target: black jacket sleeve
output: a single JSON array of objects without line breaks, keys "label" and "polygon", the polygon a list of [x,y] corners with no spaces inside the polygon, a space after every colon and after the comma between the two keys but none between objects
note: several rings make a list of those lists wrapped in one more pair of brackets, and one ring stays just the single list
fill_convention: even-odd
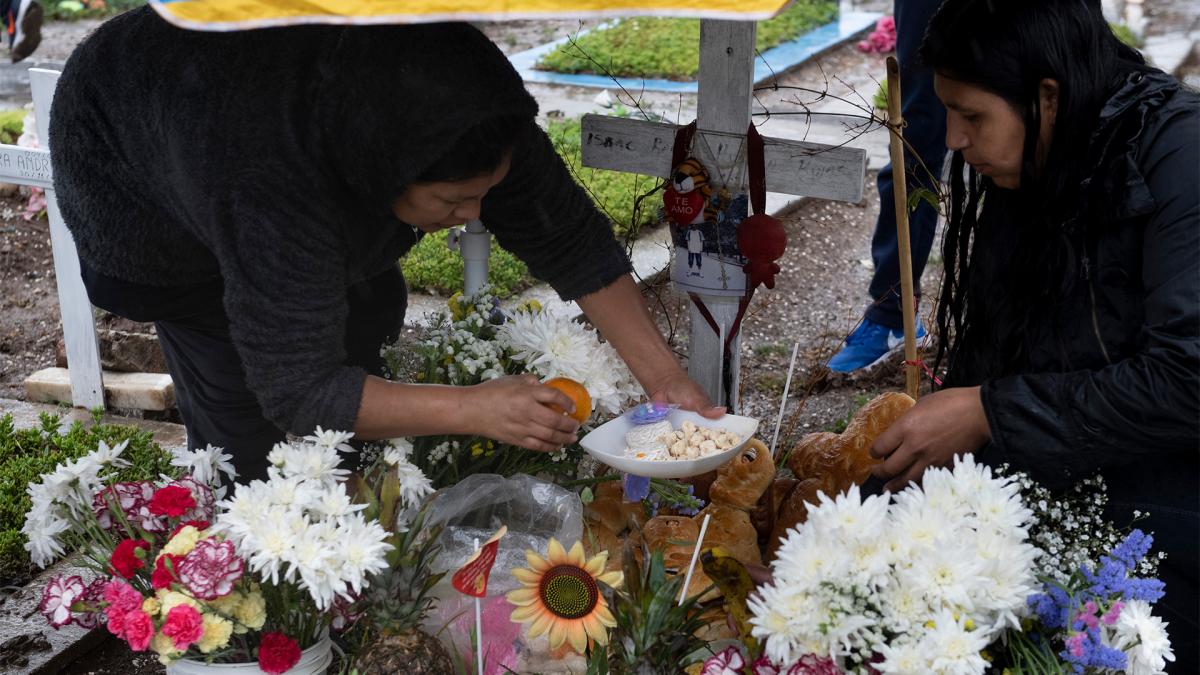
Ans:
[{"label": "black jacket sleeve", "polygon": [[1140,351],[1099,370],[1010,376],[983,383],[982,402],[991,428],[993,459],[1033,472],[1048,484],[1063,484],[1101,469],[1140,461],[1150,455],[1186,452],[1197,453],[1200,436],[1200,193],[1196,184],[1196,171],[1200,163],[1200,126],[1193,111],[1166,120],[1142,138],[1139,165],[1155,203],[1142,235],[1142,279],[1144,318]]},{"label": "black jacket sleeve", "polygon": [[573,180],[545,132],[532,125],[525,137],[530,139],[515,150],[509,174],[484,199],[481,219],[486,228],[495,234],[500,245],[512,252],[525,262],[534,276],[548,282],[564,300],[574,300],[603,288],[631,269],[628,258],[615,238],[608,218],[598,211],[587,195]]}]

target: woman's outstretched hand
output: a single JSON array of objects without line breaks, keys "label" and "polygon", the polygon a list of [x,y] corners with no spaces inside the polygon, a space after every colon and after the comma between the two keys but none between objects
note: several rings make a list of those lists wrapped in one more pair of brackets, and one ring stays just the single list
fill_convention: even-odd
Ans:
[{"label": "woman's outstretched hand", "polygon": [[574,411],[574,404],[569,397],[557,390],[540,384],[537,377],[530,375],[521,375],[501,378],[467,388],[462,412],[465,425],[469,433],[540,452],[553,452],[568,444],[576,442],[579,424],[568,416],[549,407],[555,405],[569,413]]},{"label": "woman's outstretched hand", "polygon": [[650,392],[652,401],[678,404],[681,408],[694,411],[706,418],[713,419],[721,418],[726,412],[726,408],[713,406],[712,401],[702,388],[681,369],[677,369],[677,373],[671,376]]},{"label": "woman's outstretched hand", "polygon": [[872,470],[874,476],[889,481],[884,488],[890,491],[899,491],[912,482],[919,482],[926,468],[933,466],[943,466],[951,463],[955,455],[975,451],[991,439],[991,434],[981,400],[979,387],[944,389],[924,397],[889,428],[877,438],[870,451],[872,456],[884,460]]}]

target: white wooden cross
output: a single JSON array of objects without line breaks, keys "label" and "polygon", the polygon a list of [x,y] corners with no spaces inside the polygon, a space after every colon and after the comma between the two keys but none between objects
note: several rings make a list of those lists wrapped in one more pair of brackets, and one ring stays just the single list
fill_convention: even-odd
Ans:
[{"label": "white wooden cross", "polygon": [[42,188],[45,192],[59,302],[68,362],[73,406],[88,408],[103,408],[105,404],[101,365],[93,311],[81,278],[79,262],[73,238],[63,221],[55,198],[49,152],[49,121],[51,104],[60,71],[32,68],[29,72],[38,137],[41,147],[36,149],[0,144],[0,181]]},{"label": "white wooden cross", "polygon": [[[697,124],[699,136],[706,136],[707,142],[695,142],[692,151],[708,168],[711,176],[744,176],[738,163],[745,153],[738,153],[751,120],[756,24],[752,22],[705,20],[701,21]],[[862,198],[866,164],[866,150],[777,139],[765,138],[766,187],[767,191],[858,203]],[[584,166],[667,177],[673,169],[671,162],[676,126],[640,120],[589,115],[582,120],[581,156]],[[722,354],[720,340],[693,303],[690,308],[689,373],[720,405]],[[701,296],[715,320],[728,332],[738,312],[738,298]],[[725,401],[736,409],[740,366],[739,341],[733,341],[730,384]]]}]

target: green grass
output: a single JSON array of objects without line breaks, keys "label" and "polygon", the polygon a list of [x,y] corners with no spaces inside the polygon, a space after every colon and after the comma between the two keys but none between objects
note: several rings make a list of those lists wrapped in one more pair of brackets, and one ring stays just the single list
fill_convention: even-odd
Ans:
[{"label": "green grass", "polygon": [[97,2],[78,0],[49,0],[45,4],[45,10],[48,19],[60,21],[71,21],[85,19],[103,19],[146,4],[146,0],[104,0],[102,7]]},{"label": "green grass", "polygon": [[[619,20],[614,26],[589,32],[579,37],[574,45],[569,44],[543,57],[536,68],[565,73],[596,73],[622,77],[661,78],[686,81],[695,79],[699,66],[700,21],[696,19],[667,19],[642,17]],[[829,22],[837,17],[838,3],[831,0],[798,0],[776,17],[758,24],[756,48],[761,52],[792,39],[806,31]]]},{"label": "green grass", "polygon": [[124,440],[130,440],[123,457],[131,461],[133,466],[120,472],[120,481],[153,479],[170,470],[170,455],[154,442],[150,433],[131,426],[76,422],[60,430],[61,419],[56,415],[42,414],[40,428],[16,429],[11,415],[0,416],[0,581],[0,586],[25,575],[31,563],[24,546],[25,538],[20,532],[31,503],[25,489],[31,483],[39,482],[42,474],[53,472],[58,464],[84,455],[94,450],[102,440],[111,446]]},{"label": "green grass", "polygon": [[12,109],[0,111],[0,143],[14,145],[23,132],[23,123],[26,115],[26,111],[22,109]]},{"label": "green grass", "polygon": [[[449,250],[446,243],[447,233],[443,231],[426,236],[400,261],[408,287],[447,296],[463,290],[463,258],[459,252]],[[488,281],[497,297],[506,297],[529,287],[534,282],[524,263],[498,245],[493,238],[489,260]]]}]

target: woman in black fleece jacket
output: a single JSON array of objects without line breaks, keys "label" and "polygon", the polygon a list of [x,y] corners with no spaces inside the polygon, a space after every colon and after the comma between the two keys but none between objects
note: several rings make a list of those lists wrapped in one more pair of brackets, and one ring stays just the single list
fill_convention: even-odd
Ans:
[{"label": "woman in black fleece jacket", "polygon": [[449,433],[478,434],[538,450],[552,450],[573,440],[577,425],[542,404],[572,405],[563,395],[528,378],[506,378],[470,388],[399,384],[376,377],[379,344],[399,331],[406,295],[396,260],[427,233],[479,216],[496,238],[565,299],[574,299],[620,353],[648,394],[716,416],[708,399],[681,368],[651,320],[608,222],[574,183],[535,120],[536,104],[503,54],[477,30],[465,24],[362,27],[306,26],[223,33],[182,31],[142,7],[103,24],[68,60],[58,86],[49,125],[56,186],[65,222],[74,235],[93,304],[136,320],[156,322],[193,448],[210,443],[233,451],[243,479],[264,474],[266,452],[286,431],[301,434],[319,427],[352,430],[363,439]]}]

